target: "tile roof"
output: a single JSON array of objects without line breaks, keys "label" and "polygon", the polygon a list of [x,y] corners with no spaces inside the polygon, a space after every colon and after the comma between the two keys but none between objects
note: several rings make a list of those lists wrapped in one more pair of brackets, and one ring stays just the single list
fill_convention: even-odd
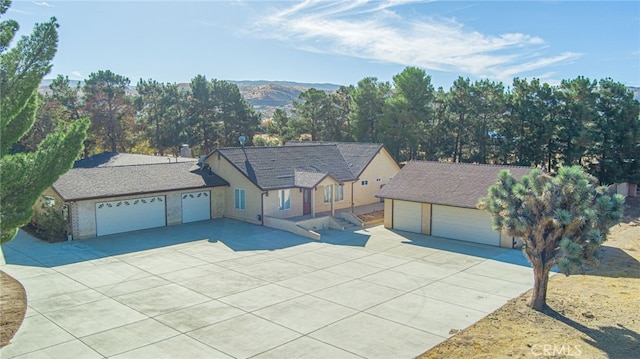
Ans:
[{"label": "tile roof", "polygon": [[468,164],[464,163],[451,163],[424,161],[414,161],[408,163],[378,192],[377,197],[470,208],[476,208],[476,204],[479,198],[487,195],[488,187],[495,183],[499,172],[503,169],[508,169],[514,177],[519,178],[531,171],[529,167]]},{"label": "tile roof", "polygon": [[296,172],[305,172],[308,174],[298,175],[298,181],[306,186],[319,176],[311,173],[319,173],[323,176],[329,175],[339,181],[355,180],[357,176],[351,169],[337,145],[326,145],[297,145],[266,147],[245,147],[221,148],[212,152],[209,157],[217,153],[224,157],[261,189],[265,190],[296,187]]},{"label": "tile roof", "polygon": [[226,181],[214,174],[202,170],[193,162],[179,162],[177,163],[147,164],[127,166],[109,166],[89,168],[73,168],[57,180],[52,187],[64,200],[70,201],[97,198],[103,198],[119,196],[160,192],[185,189],[194,189],[229,185]]},{"label": "tile roof", "polygon": [[178,157],[156,156],[149,155],[109,152],[104,152],[99,154],[79,160],[75,162],[73,168],[92,168],[101,167],[124,166],[146,164],[155,164],[162,163],[162,164],[178,162],[197,162],[196,158]]},{"label": "tile roof", "polygon": [[375,156],[384,145],[377,143],[340,142],[307,141],[288,141],[285,146],[297,145],[295,146],[308,145],[316,146],[321,145],[336,145],[342,154],[354,175],[355,178],[359,177],[360,175]]}]

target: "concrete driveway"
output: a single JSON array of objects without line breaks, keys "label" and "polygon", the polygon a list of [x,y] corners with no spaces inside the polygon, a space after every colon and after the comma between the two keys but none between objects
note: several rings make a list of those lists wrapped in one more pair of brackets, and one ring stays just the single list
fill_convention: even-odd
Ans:
[{"label": "concrete driveway", "polygon": [[464,329],[532,286],[533,276],[521,253],[517,251],[387,230],[381,226],[353,231],[325,230],[322,242],[308,240],[289,233],[227,219],[214,220],[79,241],[46,244],[20,231],[19,237],[2,247],[6,263],[0,268],[24,284],[28,297],[28,308],[25,320],[11,344],[0,350],[1,358],[280,358],[412,358],[449,337],[451,329]]}]

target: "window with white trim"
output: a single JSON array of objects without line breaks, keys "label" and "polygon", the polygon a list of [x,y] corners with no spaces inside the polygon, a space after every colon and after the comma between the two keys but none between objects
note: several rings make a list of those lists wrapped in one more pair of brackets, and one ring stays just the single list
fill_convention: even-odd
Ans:
[{"label": "window with white trim", "polygon": [[376,178],[376,182],[381,182],[381,178]]},{"label": "window with white trim", "polygon": [[342,185],[339,185],[335,186],[335,200],[336,202],[343,201],[344,199],[344,186]]},{"label": "window with white trim", "polygon": [[328,185],[324,187],[324,203],[330,203],[331,201],[332,190],[332,186],[330,185]]},{"label": "window with white trim", "polygon": [[361,183],[362,186],[367,186],[368,184],[368,180],[362,180]]},{"label": "window with white trim", "polygon": [[291,207],[291,198],[290,189],[286,189],[278,191],[279,210],[289,210]]},{"label": "window with white trim", "polygon": [[234,207],[235,209],[244,210],[245,208],[245,190],[241,189],[235,189],[234,194]]}]

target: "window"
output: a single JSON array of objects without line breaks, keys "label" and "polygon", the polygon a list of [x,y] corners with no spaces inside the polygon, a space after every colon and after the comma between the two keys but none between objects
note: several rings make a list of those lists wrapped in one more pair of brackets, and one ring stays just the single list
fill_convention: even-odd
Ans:
[{"label": "window", "polygon": [[279,193],[279,210],[289,210],[291,207],[290,189],[285,189],[287,190],[281,190],[277,193]]},{"label": "window", "polygon": [[381,182],[381,178],[376,178],[376,182]]},{"label": "window", "polygon": [[335,188],[335,200],[336,202],[344,200],[344,186],[342,185],[337,185]]},{"label": "window", "polygon": [[324,203],[329,203],[331,202],[332,190],[332,186],[330,185],[328,185],[324,187]]},{"label": "window", "polygon": [[245,208],[245,190],[241,189],[235,189],[234,196],[234,205],[235,209],[244,210]]},{"label": "window", "polygon": [[50,208],[55,207],[55,198],[53,197],[47,196],[43,196],[44,198],[43,205],[42,203],[42,208]]},{"label": "window", "polygon": [[368,184],[368,180],[362,180],[361,183],[362,186],[367,186]]}]

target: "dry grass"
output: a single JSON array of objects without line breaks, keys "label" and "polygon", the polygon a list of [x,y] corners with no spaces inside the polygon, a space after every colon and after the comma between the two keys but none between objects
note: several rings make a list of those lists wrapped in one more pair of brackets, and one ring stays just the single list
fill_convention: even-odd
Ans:
[{"label": "dry grass", "polygon": [[627,202],[626,215],[623,223],[614,227],[603,249],[603,258],[599,266],[590,268],[584,273],[567,277],[561,274],[553,276],[550,281],[547,298],[548,309],[542,313],[533,310],[527,306],[531,295],[530,291],[510,301],[501,308],[420,356],[420,359],[446,358],[546,357],[561,358],[640,358],[640,198],[629,198]]}]

